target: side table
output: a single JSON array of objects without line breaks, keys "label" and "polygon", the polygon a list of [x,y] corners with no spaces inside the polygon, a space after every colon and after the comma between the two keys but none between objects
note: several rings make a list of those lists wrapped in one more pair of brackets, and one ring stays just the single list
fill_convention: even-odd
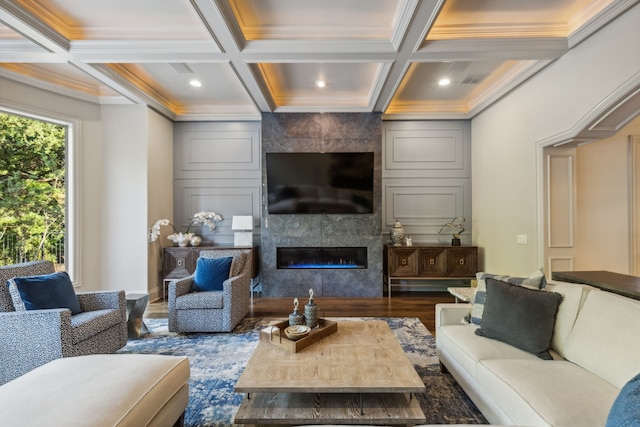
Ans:
[{"label": "side table", "polygon": [[473,297],[474,297],[476,289],[475,287],[450,287],[446,289],[450,294],[454,296],[456,303],[461,301],[464,302],[470,302]]},{"label": "side table", "polygon": [[126,294],[127,327],[128,329],[128,339],[138,339],[143,335],[149,333],[149,329],[143,320],[143,315],[147,307],[149,299],[149,295],[147,294],[136,293]]}]

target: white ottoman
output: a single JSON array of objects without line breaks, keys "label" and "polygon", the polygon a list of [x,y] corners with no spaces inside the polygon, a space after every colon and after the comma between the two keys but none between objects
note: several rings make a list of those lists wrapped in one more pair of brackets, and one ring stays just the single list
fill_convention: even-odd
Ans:
[{"label": "white ottoman", "polygon": [[14,380],[0,386],[0,411],[3,426],[87,427],[128,426],[132,427],[151,426],[183,426],[183,415],[188,403],[188,381],[190,374],[189,362],[187,357],[135,354],[109,354],[105,355],[90,355],[57,359],[37,368]]}]

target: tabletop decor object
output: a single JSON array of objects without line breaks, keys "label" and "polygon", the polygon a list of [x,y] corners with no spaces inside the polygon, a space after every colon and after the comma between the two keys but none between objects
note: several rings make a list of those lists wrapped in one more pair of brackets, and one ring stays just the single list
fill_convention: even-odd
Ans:
[{"label": "tabletop decor object", "polygon": [[299,303],[299,302],[298,298],[294,298],[294,308],[293,312],[289,315],[289,324],[290,326],[299,325],[304,325],[305,323],[304,315],[300,314],[298,309]]},{"label": "tabletop decor object", "polygon": [[289,352],[295,353],[299,352],[313,344],[334,333],[338,330],[338,322],[326,319],[318,319],[318,326],[314,328],[309,328],[309,332],[301,337],[290,338],[286,332],[289,327],[294,328],[307,328],[307,325],[298,325],[290,326],[287,320],[272,322],[272,324],[264,328],[260,331],[260,340],[267,342],[274,346],[279,347]]},{"label": "tabletop decor object", "polygon": [[149,241],[152,242],[156,241],[160,235],[161,226],[171,226],[174,232],[166,237],[168,239],[182,247],[186,247],[190,242],[194,247],[199,246],[202,242],[202,238],[194,233],[190,232],[192,225],[206,225],[212,232],[216,227],[216,222],[222,221],[222,218],[218,213],[202,211],[195,214],[189,223],[185,232],[178,232],[174,225],[167,219],[158,219],[152,226],[150,232]]},{"label": "tabletop decor object", "polygon": [[232,218],[232,229],[234,232],[234,246],[251,246],[253,243],[253,218],[251,215],[245,216],[240,216],[234,215]]},{"label": "tabletop decor object", "polygon": [[401,246],[405,235],[404,229],[402,225],[399,221],[396,220],[390,232],[390,239],[394,246]]},{"label": "tabletop decor object", "polygon": [[317,316],[318,306],[314,303],[313,298],[314,293],[313,289],[309,289],[309,299],[308,304],[306,304],[304,309],[306,326],[310,328],[314,328],[318,326],[318,314]]},{"label": "tabletop decor object", "polygon": [[457,216],[448,223],[444,224],[441,228],[438,233],[442,232],[446,228],[452,228],[453,234],[451,245],[454,246],[461,246],[460,236],[465,230],[463,226],[465,219],[463,216]]}]

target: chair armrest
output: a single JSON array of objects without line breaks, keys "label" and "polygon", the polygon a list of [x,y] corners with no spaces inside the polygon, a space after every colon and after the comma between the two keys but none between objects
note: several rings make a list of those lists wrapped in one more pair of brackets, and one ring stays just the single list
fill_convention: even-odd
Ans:
[{"label": "chair armrest", "polygon": [[436,305],[435,309],[436,311],[435,319],[436,323],[436,335],[438,329],[442,326],[462,323],[465,316],[469,314],[470,304],[456,303],[441,303]]},{"label": "chair armrest", "polygon": [[227,307],[248,307],[250,300],[250,291],[249,289],[250,279],[247,274],[242,274],[235,276],[228,279],[223,282],[223,304]]},{"label": "chair armrest", "polygon": [[52,360],[72,355],[71,318],[71,312],[67,309],[49,309],[45,310],[33,310],[14,312],[0,312],[0,359],[2,363],[0,370],[0,385]]},{"label": "chair armrest", "polygon": [[106,309],[119,309],[122,307],[126,308],[125,291],[98,291],[96,292],[82,292],[77,294],[82,311],[92,311]]},{"label": "chair armrest", "polygon": [[168,300],[170,305],[172,301],[175,303],[176,298],[187,294],[191,292],[193,287],[194,275],[192,275],[187,277],[171,281],[168,286]]}]

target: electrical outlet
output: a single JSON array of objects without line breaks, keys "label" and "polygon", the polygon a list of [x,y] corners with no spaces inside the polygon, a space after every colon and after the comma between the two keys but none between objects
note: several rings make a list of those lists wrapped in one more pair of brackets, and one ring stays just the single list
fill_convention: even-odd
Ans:
[{"label": "electrical outlet", "polygon": [[527,244],[528,242],[528,236],[526,235],[522,235],[520,234],[516,236],[516,240],[518,244]]}]

